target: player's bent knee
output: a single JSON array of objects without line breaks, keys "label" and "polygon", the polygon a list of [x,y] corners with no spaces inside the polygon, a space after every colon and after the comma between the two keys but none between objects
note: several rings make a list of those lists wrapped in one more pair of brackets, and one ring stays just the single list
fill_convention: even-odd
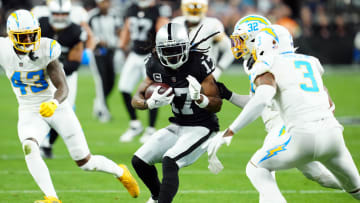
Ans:
[{"label": "player's bent knee", "polygon": [[132,158],[131,163],[132,161],[132,167],[133,165],[134,169],[141,168],[145,165],[151,165],[145,162],[145,161],[138,157],[139,156],[134,155]]},{"label": "player's bent knee", "polygon": [[251,161],[250,160],[247,164],[246,169],[246,174],[248,178],[251,178],[254,173],[253,170],[254,172],[255,167]]},{"label": "player's bent knee", "polygon": [[25,156],[36,153],[40,153],[39,146],[36,140],[34,139],[27,139],[22,142],[22,148],[25,155]]}]

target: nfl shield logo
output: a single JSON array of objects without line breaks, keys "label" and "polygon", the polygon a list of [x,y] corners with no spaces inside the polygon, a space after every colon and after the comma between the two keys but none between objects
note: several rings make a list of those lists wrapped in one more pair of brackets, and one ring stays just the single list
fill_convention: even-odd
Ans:
[{"label": "nfl shield logo", "polygon": [[176,81],[176,77],[174,76],[175,77],[171,77],[171,80],[174,84]]},{"label": "nfl shield logo", "polygon": [[21,67],[23,67],[23,62],[20,62],[19,65]]}]

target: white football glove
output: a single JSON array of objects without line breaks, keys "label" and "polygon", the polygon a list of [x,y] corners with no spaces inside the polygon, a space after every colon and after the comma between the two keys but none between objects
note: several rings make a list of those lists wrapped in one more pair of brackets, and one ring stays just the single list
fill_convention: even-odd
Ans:
[{"label": "white football glove", "polygon": [[188,86],[189,90],[190,96],[192,100],[198,100],[200,99],[201,85],[197,80],[196,78],[190,75],[189,75],[185,78],[187,79],[189,83],[189,88]]},{"label": "white football glove", "polygon": [[150,98],[146,100],[147,105],[149,109],[153,109],[158,108],[162,106],[167,105],[171,103],[175,96],[175,94],[169,95],[173,90],[172,88],[168,88],[163,94],[159,94],[158,92],[161,87],[162,86],[159,86],[154,89],[153,93]]},{"label": "white football glove", "polygon": [[221,131],[223,132],[219,132],[210,140],[207,151],[208,151],[208,160],[209,164],[208,167],[211,172],[215,174],[217,174],[224,168],[222,164],[218,158],[217,158],[216,154],[220,147],[226,143],[228,147],[229,146],[231,142],[233,136],[222,137],[224,136],[225,131]]}]

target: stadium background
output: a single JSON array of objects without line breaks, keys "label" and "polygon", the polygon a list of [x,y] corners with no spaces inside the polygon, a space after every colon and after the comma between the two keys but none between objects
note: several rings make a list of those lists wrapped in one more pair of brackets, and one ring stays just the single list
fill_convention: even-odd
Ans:
[{"label": "stadium background", "polygon": [[[298,52],[314,55],[319,58],[322,63],[326,64],[324,80],[336,105],[336,116],[345,125],[344,137],[355,162],[360,167],[360,95],[360,50],[359,22],[360,0],[307,0],[303,1],[279,0],[210,0],[208,15],[217,17],[224,23],[227,33],[231,33],[234,23],[243,16],[254,12],[265,15],[274,23],[279,23],[288,27],[294,37],[295,45],[299,47]],[[245,174],[245,166],[252,154],[261,146],[265,133],[263,124],[258,120],[237,134],[231,146],[222,148],[219,155],[226,169],[217,175],[211,174],[207,169],[207,159],[206,155],[193,165],[181,171],[179,193],[173,202],[257,202],[257,194]],[[27,170],[20,144],[17,137],[17,103],[9,82],[1,69],[0,81],[0,202],[29,202],[42,196]],[[101,124],[92,117],[92,101],[95,96],[93,79],[87,67],[83,66],[80,71],[76,111],[85,133],[91,150],[95,153],[103,154],[116,161],[130,165],[131,156],[141,144],[137,140],[128,144],[118,143],[118,138],[126,128],[128,118],[123,107],[118,91],[114,88],[109,101],[109,106],[114,119],[109,123]],[[140,183],[142,193],[138,199],[132,200],[119,183],[107,175],[87,173],[78,168],[70,158],[62,141],[58,141],[55,146],[55,159],[46,160],[56,188],[61,199],[65,202],[145,202],[149,194],[144,185]],[[279,186],[289,202],[356,202],[350,196],[340,191],[326,189],[306,179],[296,170],[277,172]],[[239,63],[234,63],[219,79],[240,94],[248,93],[248,81]],[[0,4],[0,34],[6,35],[5,24],[8,13],[13,9],[22,8],[29,9],[35,5],[45,3],[38,0],[2,0]],[[218,115],[222,130],[230,124],[240,110],[225,101],[222,110]],[[157,129],[167,125],[167,118],[170,114],[170,109],[166,107],[161,109]],[[129,2],[125,0],[112,0],[113,7],[121,15]],[[180,14],[180,1],[161,1],[171,5],[175,16]],[[95,6],[95,2],[87,1],[73,1],[73,4],[82,4],[87,10]],[[146,122],[146,114],[142,111],[140,115],[141,121]]]}]

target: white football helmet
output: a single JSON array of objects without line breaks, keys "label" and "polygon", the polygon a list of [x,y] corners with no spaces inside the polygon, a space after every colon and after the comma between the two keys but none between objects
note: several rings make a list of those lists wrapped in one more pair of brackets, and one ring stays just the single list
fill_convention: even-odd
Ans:
[{"label": "white football helmet", "polygon": [[192,23],[199,23],[202,18],[205,17],[208,9],[208,0],[182,0],[181,3],[181,8],[182,12],[186,19],[188,21]]},{"label": "white football helmet", "polygon": [[7,33],[10,39],[13,43],[16,50],[27,53],[27,52],[34,51],[38,49],[40,45],[41,34],[41,30],[37,18],[30,12],[26,10],[21,9],[17,10],[10,14],[7,20]]},{"label": "white football helmet", "polygon": [[70,0],[48,0],[47,3],[47,5],[50,11],[50,15],[49,20],[50,24],[56,29],[63,29],[67,27],[71,24],[70,14],[72,6]]},{"label": "white football helmet", "polygon": [[246,59],[250,58],[250,54],[254,46],[255,37],[260,31],[262,29],[269,25],[271,25],[270,21],[266,18],[262,16],[258,15],[249,15],[242,18],[235,24],[233,34],[230,36],[231,40],[231,49],[235,58],[238,59],[242,58]]},{"label": "white football helmet", "polygon": [[137,5],[141,8],[146,8],[151,6],[155,1],[156,0],[136,0]]},{"label": "white football helmet", "polygon": [[168,23],[160,28],[156,35],[156,44],[155,48],[156,48],[157,55],[161,63],[161,64],[174,70],[178,68],[188,60],[190,48],[190,44],[188,34],[186,28],[182,25],[175,23]]},{"label": "white football helmet", "polygon": [[276,54],[279,54],[294,53],[295,49],[293,45],[293,42],[292,37],[288,30],[284,27],[280,25],[272,25],[262,29],[260,33],[255,37],[255,46],[253,54],[255,60],[256,60],[262,57],[272,56]]},{"label": "white football helmet", "polygon": [[278,37],[279,39],[279,54],[291,53],[295,52],[295,50],[292,36],[289,31],[288,29],[283,26],[279,25],[271,25],[271,26]]}]

